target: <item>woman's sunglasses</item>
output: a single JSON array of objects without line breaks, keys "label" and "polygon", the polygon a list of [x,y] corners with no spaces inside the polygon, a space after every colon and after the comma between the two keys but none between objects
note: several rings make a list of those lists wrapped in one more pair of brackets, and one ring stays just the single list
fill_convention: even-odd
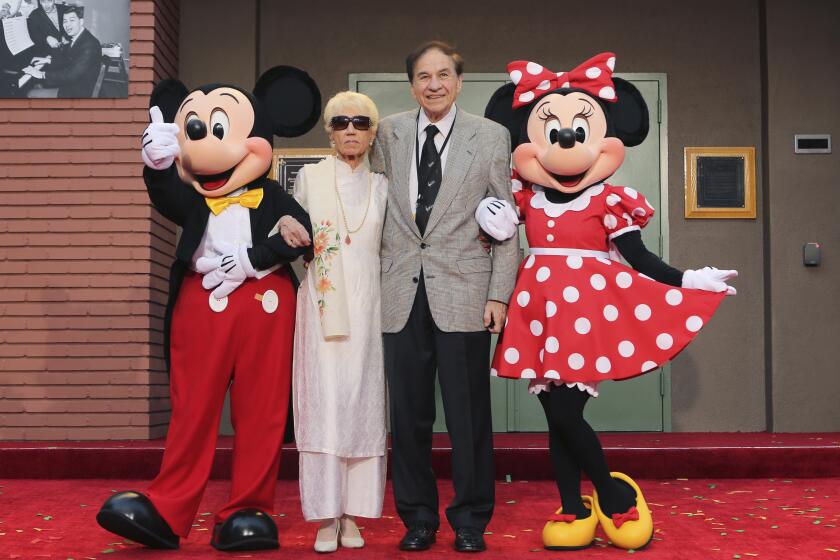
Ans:
[{"label": "woman's sunglasses", "polygon": [[330,121],[330,127],[334,130],[345,130],[351,122],[356,130],[367,131],[371,126],[371,118],[366,116],[355,116],[351,117],[342,115],[333,117]]}]

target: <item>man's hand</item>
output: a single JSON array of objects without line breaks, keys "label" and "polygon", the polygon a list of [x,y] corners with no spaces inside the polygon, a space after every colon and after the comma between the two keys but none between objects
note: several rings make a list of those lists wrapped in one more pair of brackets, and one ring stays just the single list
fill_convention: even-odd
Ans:
[{"label": "man's hand", "polygon": [[23,72],[37,79],[44,79],[45,73],[42,71],[32,67],[28,66],[23,69]]},{"label": "man's hand", "polygon": [[289,215],[286,215],[279,219],[279,225],[280,233],[287,245],[292,248],[304,247],[310,245],[311,240],[305,227],[299,223],[296,219]]},{"label": "man's hand", "polygon": [[173,163],[176,157],[180,156],[180,148],[177,136],[179,129],[178,125],[171,123],[165,123],[161,110],[157,105],[149,109],[151,122],[144,132],[141,141],[141,156],[144,163],[149,167],[158,171],[169,168]]},{"label": "man's hand", "polygon": [[507,305],[500,302],[491,300],[486,303],[484,317],[484,325],[492,333],[499,333],[501,330],[504,324],[506,316]]},{"label": "man's hand", "polygon": [[479,234],[477,238],[482,246],[485,252],[489,254],[492,248],[492,241],[483,230],[479,230]]}]

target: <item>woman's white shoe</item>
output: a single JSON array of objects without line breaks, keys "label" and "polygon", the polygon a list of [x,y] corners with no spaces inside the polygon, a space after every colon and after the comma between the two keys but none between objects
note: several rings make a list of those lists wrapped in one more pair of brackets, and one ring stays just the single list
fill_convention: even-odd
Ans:
[{"label": "woman's white shoe", "polygon": [[338,547],[338,539],[340,527],[338,519],[323,520],[316,536],[316,540],[314,544],[314,551],[321,553],[335,552]]},{"label": "woman's white shoe", "polygon": [[353,518],[345,515],[340,518],[340,540],[341,546],[348,548],[362,548],[365,543]]}]

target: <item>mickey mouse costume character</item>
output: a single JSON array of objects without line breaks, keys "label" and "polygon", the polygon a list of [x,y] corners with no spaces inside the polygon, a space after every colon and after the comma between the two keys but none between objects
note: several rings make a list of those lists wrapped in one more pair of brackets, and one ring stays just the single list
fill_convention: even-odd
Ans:
[{"label": "mickey mouse costume character", "polygon": [[277,529],[269,514],[272,509],[289,399],[296,290],[287,264],[306,251],[306,247],[288,246],[278,229],[311,224],[308,215],[279,184],[266,178],[272,159],[273,135],[289,137],[305,134],[320,118],[320,92],[310,77],[299,69],[280,66],[267,71],[258,81],[253,94],[235,86],[214,83],[190,91],[178,80],[164,80],[154,89],[150,101],[152,121],[143,136],[144,177],[154,208],[183,229],[170,275],[170,293],[165,322],[165,344],[170,371],[171,418],[161,470],[146,492],[120,492],[107,500],[96,517],[103,528],[152,548],[178,549],[180,537],[188,536],[210,474],[223,402],[230,385],[232,421],[235,430],[231,491],[228,503],[216,514],[211,546],[226,551],[277,548]]},{"label": "mickey mouse costume character", "polygon": [[[654,370],[678,354],[710,318],[725,295],[734,295],[736,290],[725,283],[738,273],[708,268],[679,272],[645,249],[640,232],[654,214],[654,209],[637,190],[604,183],[622,164],[626,148],[641,144],[648,132],[648,110],[642,96],[632,84],[612,76],[616,56],[602,52],[570,72],[554,73],[533,62],[517,61],[507,66],[513,83],[498,89],[489,103],[486,116],[509,127],[513,141],[514,197],[530,246],[530,256],[522,263],[509,307],[508,320],[497,344],[491,373],[502,377],[531,379],[530,391],[537,394],[548,421],[551,459],[562,504],[543,529],[544,547],[554,550],[577,549],[591,546],[599,522],[614,545],[628,550],[644,547],[654,533],[651,516],[640,489],[628,475],[609,472],[598,437],[583,417],[584,406],[601,381],[627,379]],[[505,238],[501,230],[510,226],[512,213],[503,201],[486,198],[476,213],[480,223],[494,237]],[[581,496],[581,469],[596,487],[592,496]],[[618,262],[615,249],[627,260],[632,269]]]}]

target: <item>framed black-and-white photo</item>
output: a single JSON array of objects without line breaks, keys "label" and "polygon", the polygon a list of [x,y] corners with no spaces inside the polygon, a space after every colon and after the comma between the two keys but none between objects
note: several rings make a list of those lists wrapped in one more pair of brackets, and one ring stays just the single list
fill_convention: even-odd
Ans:
[{"label": "framed black-and-white photo", "polygon": [[0,0],[0,98],[127,98],[129,80],[130,0]]}]

